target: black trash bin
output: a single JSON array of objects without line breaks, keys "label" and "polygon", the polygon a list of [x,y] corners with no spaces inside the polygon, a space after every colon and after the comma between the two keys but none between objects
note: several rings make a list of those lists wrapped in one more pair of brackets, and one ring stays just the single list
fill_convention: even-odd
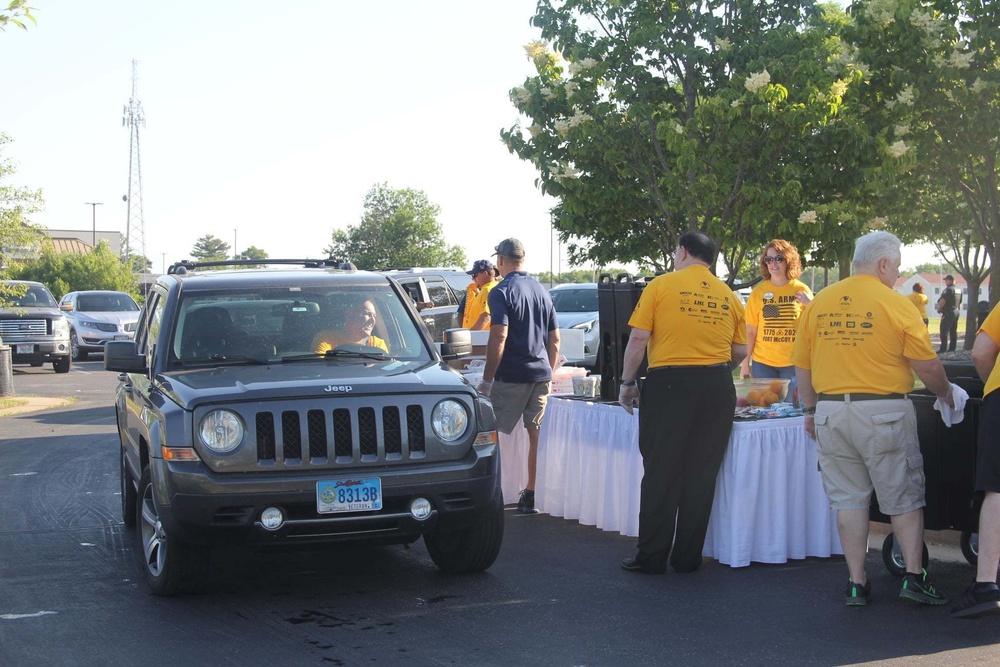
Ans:
[{"label": "black trash bin", "polygon": [[[947,428],[934,408],[936,397],[927,390],[916,390],[909,395],[915,409],[919,442],[924,465],[926,505],[924,509],[924,522],[926,530],[962,530],[961,545],[963,553],[969,562],[975,564],[978,548],[978,517],[981,498],[974,492],[974,483],[979,421],[984,385],[970,362],[943,362],[950,381],[964,389],[969,395],[963,421]],[[883,545],[883,558],[888,570],[899,577],[905,573],[905,565],[891,532]],[[869,516],[873,521],[889,523],[891,519],[878,509],[877,498],[873,495]],[[925,566],[927,558],[925,546]]]},{"label": "black trash bin", "polygon": [[[599,352],[601,379],[601,395],[603,400],[617,400],[619,383],[622,377],[623,359],[631,331],[628,322],[646,283],[646,279],[625,273],[613,277],[609,274],[600,274],[598,282],[598,295],[600,338],[600,348]],[[644,358],[637,375],[639,379],[646,373],[646,362]]]}]

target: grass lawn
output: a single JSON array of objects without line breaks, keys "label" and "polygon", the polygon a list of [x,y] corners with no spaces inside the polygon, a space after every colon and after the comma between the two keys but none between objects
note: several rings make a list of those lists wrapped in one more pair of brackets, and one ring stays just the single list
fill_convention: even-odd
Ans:
[{"label": "grass lawn", "polygon": [[11,408],[22,406],[28,403],[28,401],[24,399],[14,398],[0,398],[0,411]]}]

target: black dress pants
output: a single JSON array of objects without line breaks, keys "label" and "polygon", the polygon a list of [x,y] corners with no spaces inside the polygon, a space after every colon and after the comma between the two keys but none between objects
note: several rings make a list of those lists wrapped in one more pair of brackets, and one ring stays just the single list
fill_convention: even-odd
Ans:
[{"label": "black dress pants", "polygon": [[952,352],[956,350],[957,343],[958,309],[953,310],[947,310],[942,313],[942,317],[940,323],[940,343],[939,352]]},{"label": "black dress pants", "polygon": [[643,458],[644,474],[641,486],[638,551],[637,560],[648,570],[663,570],[668,562],[678,572],[689,572],[698,568],[713,504],[717,476],[728,445],[736,400],[731,371],[725,366],[652,369],[643,383],[639,414],[639,448]]}]

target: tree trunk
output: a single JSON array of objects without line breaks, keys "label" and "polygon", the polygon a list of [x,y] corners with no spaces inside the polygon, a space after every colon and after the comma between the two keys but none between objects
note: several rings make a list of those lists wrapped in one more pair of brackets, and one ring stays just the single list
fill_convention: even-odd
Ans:
[{"label": "tree trunk", "polygon": [[967,312],[965,332],[965,338],[963,348],[965,350],[971,350],[973,346],[978,328],[978,306],[981,283],[967,282]]}]

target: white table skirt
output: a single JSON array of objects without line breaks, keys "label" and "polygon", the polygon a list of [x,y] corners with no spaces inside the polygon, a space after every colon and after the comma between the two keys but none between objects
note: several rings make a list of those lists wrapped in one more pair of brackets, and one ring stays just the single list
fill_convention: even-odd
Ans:
[{"label": "white table skirt", "polygon": [[[815,445],[804,436],[802,418],[735,423],[727,452],[718,477],[713,510],[703,553],[735,568],[752,562],[780,563],[809,556],[825,557],[842,552],[836,530],[835,512],[831,511],[816,466]],[[565,399],[550,398],[540,437],[535,505],[544,512],[629,536],[637,536],[642,462],[638,449],[638,419],[618,406]],[[520,425],[510,436],[500,434],[504,497],[513,503],[526,482],[527,434]]]}]

